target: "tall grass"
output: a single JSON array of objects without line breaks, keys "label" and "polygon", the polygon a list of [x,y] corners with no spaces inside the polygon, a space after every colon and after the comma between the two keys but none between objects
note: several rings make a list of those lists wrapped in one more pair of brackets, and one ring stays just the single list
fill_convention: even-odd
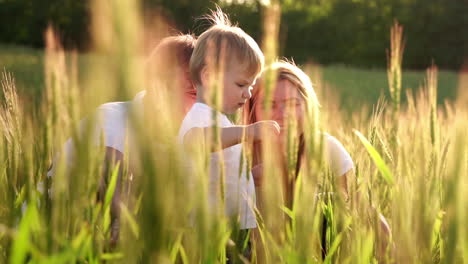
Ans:
[{"label": "tall grass", "polygon": [[[178,125],[170,118],[177,98],[169,98],[170,92],[160,91],[158,101],[150,106],[143,118],[133,114],[130,122],[134,136],[128,139],[129,151],[120,167],[133,174],[124,173],[121,184],[117,184],[117,166],[108,170],[109,187],[103,201],[96,199],[103,168],[104,148],[96,143],[93,125],[95,108],[104,98],[115,97],[127,98],[146,86],[142,68],[142,23],[138,5],[133,1],[94,1],[93,14],[94,45],[97,58],[85,73],[78,72],[76,54],[64,53],[51,30],[46,33],[45,80],[46,91],[39,112],[30,112],[16,92],[14,76],[6,72],[2,74],[3,99],[0,115],[0,263],[224,263],[229,252],[237,255],[242,247],[236,239],[236,225],[221,213],[209,213],[207,202],[208,156],[201,153],[189,185],[183,164],[185,159],[175,142]],[[292,206],[286,206],[280,171],[275,163],[277,154],[270,147],[276,142],[265,143],[264,187],[259,190],[258,232],[253,240],[254,263],[462,263],[468,262],[468,230],[465,224],[468,210],[468,198],[464,193],[468,186],[468,143],[466,139],[468,108],[463,103],[437,105],[437,70],[435,66],[427,71],[427,80],[416,95],[408,92],[406,105],[400,104],[401,82],[402,41],[395,37],[391,47],[388,76],[391,104],[379,101],[370,119],[362,108],[350,115],[325,101],[320,111],[312,111],[306,126],[309,157],[296,181]],[[322,157],[323,143],[314,131],[325,128],[333,132],[349,151],[355,162],[355,172],[349,179],[349,201],[340,200],[334,178],[327,170]],[[264,8],[265,37],[263,42],[267,60],[272,60],[276,55],[280,5],[274,1]],[[121,202],[121,236],[116,248],[109,246],[111,197],[117,187],[124,193]],[[69,137],[74,139],[75,162],[69,163],[66,158],[55,154]],[[391,246],[385,247],[386,236],[380,232],[377,212],[384,214],[392,228]],[[320,95],[329,87],[324,81],[313,80]],[[56,167],[54,177],[45,177],[53,159]],[[86,74],[85,90],[77,80],[79,74]],[[297,162],[291,146],[289,155],[291,166]],[[80,125],[79,118],[87,115],[88,125]],[[289,135],[290,146],[295,145],[297,139]],[[401,27],[396,27],[391,35],[401,34]],[[270,78],[268,87],[273,88],[275,80]],[[468,85],[460,80],[460,87]]]}]

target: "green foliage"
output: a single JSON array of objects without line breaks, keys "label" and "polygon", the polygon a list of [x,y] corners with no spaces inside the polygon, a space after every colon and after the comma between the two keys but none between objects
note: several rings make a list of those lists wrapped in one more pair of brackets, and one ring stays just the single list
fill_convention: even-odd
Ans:
[{"label": "green foliage", "polygon": [[[344,110],[351,114],[358,107],[364,106],[369,107],[383,95],[390,101],[390,94],[388,90],[388,83],[385,70],[373,69],[367,69],[337,65],[319,66],[314,64],[308,73],[313,74],[316,70],[321,72],[319,76],[310,75],[317,90],[326,89],[334,96],[333,100]],[[38,49],[32,49],[19,46],[10,46],[0,45],[0,68],[4,68],[15,76],[16,86],[22,101],[27,103],[27,107],[32,111],[38,108],[45,90],[44,75],[44,52]],[[438,78],[437,104],[443,104],[446,100],[451,101],[456,100],[458,81],[457,73],[450,71],[439,71]],[[402,104],[407,103],[406,90],[414,96],[424,83],[426,74],[422,71],[413,71],[405,70],[402,75]],[[97,62],[99,57],[91,52],[78,55],[78,75],[82,92],[89,89],[84,84],[91,65]],[[107,97],[106,101],[131,100],[131,96],[123,97]],[[321,98],[321,104],[333,98]]]},{"label": "green foliage", "polygon": [[391,172],[388,167],[385,163],[380,155],[376,150],[369,142],[359,131],[355,130],[354,132],[359,138],[369,154],[373,160],[377,168],[382,176],[388,184],[393,184],[394,180]]},{"label": "green foliage", "polygon": [[61,36],[62,40],[68,47],[77,48],[85,48],[89,43],[89,1],[75,1],[71,0],[61,1],[39,1],[17,0],[5,0],[0,2],[0,41],[8,43],[24,44],[37,47],[44,46],[44,33],[49,22],[55,27]]},{"label": "green foliage", "polygon": [[[409,37],[406,48],[407,54],[403,65],[405,68],[424,69],[434,61],[442,69],[459,69],[466,61],[468,54],[468,16],[468,3],[463,0],[385,0],[381,1],[371,0],[367,1],[353,0],[296,0],[292,1],[280,1],[282,8],[280,40],[280,55],[293,58],[300,63],[311,61],[327,64],[341,63],[352,66],[385,68],[385,50],[389,48],[389,37],[387,33],[395,19],[401,23]],[[0,42],[40,47],[44,46],[43,35],[49,22],[57,29],[65,46],[71,48],[89,49],[90,43],[90,33],[89,28],[91,0],[78,1],[22,0],[2,0],[0,4]],[[223,6],[228,13],[239,22],[241,27],[258,40],[262,40],[262,29],[259,21],[264,10],[259,0],[245,1],[175,0],[143,0],[142,9],[151,19],[151,14],[157,13],[164,16],[175,29],[184,32],[200,33],[207,28],[203,23],[197,22],[196,18],[204,14],[217,3]]]},{"label": "green foliage", "polygon": [[[407,55],[402,66],[408,68],[424,68],[429,66],[433,61],[442,68],[458,69],[464,61],[468,53],[468,33],[466,28],[467,18],[464,13],[468,12],[468,3],[458,0],[451,0],[447,1],[437,0],[426,1],[422,0],[409,1],[401,0],[369,1],[330,0],[328,1],[297,1],[285,2],[283,9],[282,26],[282,54],[288,57],[292,57],[301,62],[311,60],[322,64],[343,63],[348,65],[383,68],[385,64],[385,50],[389,49],[389,37],[388,33],[395,18],[402,24],[408,37],[406,44]],[[436,39],[444,41],[433,41]]]}]

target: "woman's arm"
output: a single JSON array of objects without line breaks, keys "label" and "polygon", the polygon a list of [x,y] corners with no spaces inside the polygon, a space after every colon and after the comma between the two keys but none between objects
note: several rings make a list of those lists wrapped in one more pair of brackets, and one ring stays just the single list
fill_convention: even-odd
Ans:
[{"label": "woman's arm", "polygon": [[349,201],[348,182],[348,178],[350,173],[349,171],[342,175],[337,177],[338,185],[340,189],[340,192],[344,201],[347,202]]}]

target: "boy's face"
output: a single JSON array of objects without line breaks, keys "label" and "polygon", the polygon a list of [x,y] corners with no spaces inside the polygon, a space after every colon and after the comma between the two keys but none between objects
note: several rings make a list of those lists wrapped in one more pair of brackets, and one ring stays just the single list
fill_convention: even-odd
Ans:
[{"label": "boy's face", "polygon": [[236,60],[228,63],[229,65],[224,73],[223,84],[223,93],[222,112],[229,114],[233,114],[247,102],[252,96],[251,91],[255,82],[257,78],[257,74],[253,74],[247,71],[245,65],[243,65]]}]

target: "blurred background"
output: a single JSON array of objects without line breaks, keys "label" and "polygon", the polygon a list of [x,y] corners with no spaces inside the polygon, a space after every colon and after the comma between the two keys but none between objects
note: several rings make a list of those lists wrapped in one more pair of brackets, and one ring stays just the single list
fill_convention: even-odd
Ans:
[{"label": "blurred background", "polygon": [[[371,68],[386,66],[385,52],[389,42],[389,30],[395,18],[404,26],[407,38],[404,68],[424,69],[434,61],[440,68],[457,70],[462,66],[468,54],[468,2],[464,0],[283,0],[282,4],[280,53],[285,56],[292,56],[299,62],[310,60],[323,64],[341,64]],[[0,42],[8,44],[18,44],[36,47],[44,47],[43,33],[50,22],[60,33],[64,44],[69,48],[87,49],[90,42],[89,27],[89,0],[78,1],[70,0],[1,0],[0,5]],[[183,32],[193,32],[197,34],[204,28],[195,26],[195,18],[204,14],[217,3],[222,6],[243,29],[257,39],[261,39],[261,22],[262,9],[260,0],[225,0],[221,1],[203,0],[144,0],[142,8],[147,14],[157,11],[171,21],[174,28]]]},{"label": "blurred background", "polygon": [[[440,68],[438,103],[443,103],[445,99],[452,100],[457,96],[459,72],[468,70],[468,1],[464,0],[282,0],[281,5],[281,15],[278,54],[292,59],[299,64],[321,65],[319,79],[314,83],[325,83],[331,90],[336,92],[339,107],[350,110],[362,105],[376,102],[379,96],[386,93],[388,85],[386,79],[387,51],[390,45],[390,29],[396,19],[404,28],[404,38],[405,48],[402,67],[408,73],[403,75],[402,88],[414,91],[420,87],[424,79],[424,74],[418,74],[433,63]],[[40,97],[43,89],[42,51],[38,50],[44,47],[44,31],[50,23],[58,33],[66,49],[77,49],[83,54],[91,50],[90,15],[91,4],[89,0],[0,0],[0,66],[14,73],[19,91],[33,98]],[[218,3],[238,25],[262,44],[262,17],[265,11],[263,5],[266,0],[143,0],[140,6],[146,25],[154,24],[156,17],[162,17],[170,26],[169,33],[178,32],[200,34],[207,27],[196,19],[206,13]],[[149,50],[157,44],[157,39],[145,42],[145,50]],[[146,38],[152,33],[145,32]],[[403,103],[406,97],[403,91]],[[129,98],[114,98],[122,100]]]}]

